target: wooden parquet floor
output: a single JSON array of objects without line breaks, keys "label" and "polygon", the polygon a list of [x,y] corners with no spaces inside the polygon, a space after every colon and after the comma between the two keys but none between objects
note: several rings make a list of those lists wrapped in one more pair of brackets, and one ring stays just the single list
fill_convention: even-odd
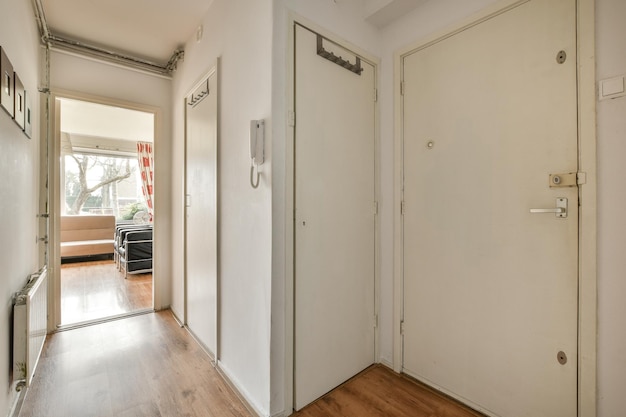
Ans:
[{"label": "wooden parquet floor", "polygon": [[146,314],[56,333],[48,336],[33,382],[25,398],[20,417],[162,417],[194,416],[253,417],[212,365],[211,360],[186,330],[178,325],[169,311]]},{"label": "wooden parquet floor", "polygon": [[63,264],[61,268],[61,325],[69,325],[134,312],[140,310],[152,308],[152,274],[130,274],[126,280],[124,274],[116,269],[114,260],[103,260]]},{"label": "wooden parquet floor", "polygon": [[484,417],[484,416],[429,388],[407,377],[400,375],[381,365],[374,365],[316,401],[296,413],[291,417]]},{"label": "wooden parquet floor", "polygon": [[[254,417],[213,366],[210,359],[188,332],[177,324],[169,311],[161,311],[59,332],[48,336],[36,373],[21,410],[20,417],[205,417]],[[479,414],[411,379],[395,373],[382,365],[374,365],[292,416],[297,417],[484,417]]]}]

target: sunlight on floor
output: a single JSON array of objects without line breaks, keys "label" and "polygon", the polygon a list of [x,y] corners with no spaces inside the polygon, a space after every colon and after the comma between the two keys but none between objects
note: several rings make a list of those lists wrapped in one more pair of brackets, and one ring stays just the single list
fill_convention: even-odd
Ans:
[{"label": "sunlight on floor", "polygon": [[112,261],[97,261],[63,264],[61,270],[61,305],[62,325],[74,324],[132,312],[152,307],[152,274],[139,274],[129,275],[126,280],[123,273],[117,271],[116,264]]}]

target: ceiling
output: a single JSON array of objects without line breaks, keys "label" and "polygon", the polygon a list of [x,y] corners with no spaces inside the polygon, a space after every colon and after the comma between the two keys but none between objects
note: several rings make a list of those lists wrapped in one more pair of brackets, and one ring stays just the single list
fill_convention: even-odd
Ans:
[{"label": "ceiling", "polygon": [[[178,52],[197,30],[214,0],[34,0],[36,7],[36,13],[42,34],[53,46],[120,62],[163,74],[171,74],[181,56]],[[380,28],[427,2],[429,0],[331,0],[335,2],[353,2],[359,4],[367,21]]]},{"label": "ceiling", "polygon": [[364,0],[365,13],[365,17],[367,21],[380,28],[381,28],[389,24],[408,13],[416,9],[429,0]]},{"label": "ceiling", "polygon": [[175,50],[182,47],[194,33],[213,0],[40,0],[49,31],[53,35],[98,47],[110,51],[135,57],[164,66],[168,63]]},{"label": "ceiling", "polygon": [[59,99],[61,108],[60,131],[70,134],[98,137],[135,142],[139,140],[153,142],[154,134],[154,114],[145,112],[90,102],[63,98]]}]

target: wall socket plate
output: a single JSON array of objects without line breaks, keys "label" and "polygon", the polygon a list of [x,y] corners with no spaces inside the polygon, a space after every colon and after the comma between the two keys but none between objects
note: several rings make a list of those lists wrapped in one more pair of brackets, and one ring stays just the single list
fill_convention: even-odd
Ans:
[{"label": "wall socket plate", "polygon": [[599,100],[614,99],[626,95],[625,75],[620,76],[602,80],[599,83],[598,94],[599,92]]}]

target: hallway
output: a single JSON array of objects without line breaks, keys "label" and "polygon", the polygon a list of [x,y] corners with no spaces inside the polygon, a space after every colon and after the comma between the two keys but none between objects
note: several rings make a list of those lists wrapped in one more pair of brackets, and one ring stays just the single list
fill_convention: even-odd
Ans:
[{"label": "hallway", "polygon": [[[182,329],[174,319],[170,311],[166,310],[152,314],[146,314],[56,333],[49,335],[31,386],[27,394],[19,417],[182,417],[254,417],[213,366],[208,356],[186,330]],[[426,387],[381,365],[374,365],[295,414],[294,417],[480,417],[481,415]]]},{"label": "hallway", "polygon": [[48,336],[32,385],[28,391],[20,415],[22,417],[70,417],[193,416],[252,417],[250,413],[214,368],[208,356],[185,330],[179,327],[169,310],[151,314],[147,314],[57,333]]},{"label": "hallway", "polygon": [[[375,215],[377,243],[367,257],[375,262],[374,312],[366,317],[377,334],[374,361],[410,371],[404,351],[448,368],[451,379],[482,390],[489,399],[506,399],[515,389],[489,391],[453,364],[463,357],[478,367],[495,370],[514,385],[518,376],[488,363],[511,355],[558,370],[571,367],[578,414],[591,417],[620,416],[626,408],[626,331],[625,275],[626,217],[620,215],[626,191],[619,183],[625,176],[626,55],[622,42],[626,37],[626,0],[349,0],[303,1],[298,0],[151,2],[97,2],[88,7],[79,0],[4,2],[0,26],[5,98],[0,100],[0,213],[0,265],[4,269],[0,289],[5,294],[0,354],[4,365],[0,411],[7,416],[19,399],[15,386],[11,298],[41,266],[59,258],[59,201],[66,191],[51,171],[64,144],[56,132],[62,116],[56,110],[56,98],[84,100],[152,112],[156,146],[154,180],[161,196],[155,199],[153,309],[171,309],[176,317],[187,317],[188,297],[185,224],[190,200],[186,194],[186,113],[196,85],[212,67],[218,68],[218,222],[217,353],[235,388],[228,395],[242,393],[262,416],[285,417],[293,405],[295,336],[311,330],[297,325],[296,303],[295,238],[297,208],[295,180],[296,125],[303,120],[302,106],[296,106],[295,24],[304,25],[332,41],[345,45],[377,64],[374,90],[369,94],[377,108],[363,122],[375,121],[377,162],[373,176],[377,195],[362,210]],[[22,415],[208,415],[204,406],[214,369],[188,335],[167,314],[159,313],[51,335]],[[428,83],[432,75],[444,75],[426,63],[421,77],[442,105],[438,111],[404,79],[403,61],[415,47],[429,56],[424,46],[447,41],[473,27],[532,3],[577,4],[566,17],[577,39],[547,48],[540,58],[526,59],[495,33],[485,29],[484,39],[498,39],[511,58],[492,53],[494,76],[504,87],[481,89],[504,107],[522,103],[523,113],[538,109],[535,94],[512,94],[520,79],[542,80],[546,73],[530,75],[539,63],[557,68],[576,67],[570,95],[554,97],[577,105],[568,111],[575,123],[567,150],[579,149],[573,164],[558,163],[531,173],[530,164],[502,164],[503,156],[515,158],[526,140],[513,140],[500,129],[511,120],[495,116],[477,100],[461,101],[456,97],[483,84],[468,81],[466,68],[484,62],[469,48],[458,47],[464,55],[451,68],[460,74],[458,83]],[[495,212],[508,227],[516,223],[507,212],[532,221],[543,235],[543,222],[558,228],[566,223],[548,213],[564,196],[549,175],[557,175],[579,199],[569,198],[570,222],[579,224],[575,278],[568,279],[567,299],[576,302],[577,315],[539,314],[533,301],[504,303],[499,294],[516,296],[526,276],[511,280],[496,267],[478,276],[494,285],[482,294],[507,311],[495,309],[440,281],[416,300],[404,294],[405,260],[425,261],[438,266],[421,248],[436,252],[425,233],[415,233],[416,249],[405,247],[404,219],[425,220],[413,209],[420,194],[405,179],[420,180],[453,198],[443,207],[467,215],[479,210],[483,219],[470,225],[483,228],[463,246],[458,236],[471,236],[456,214],[432,209],[439,219],[430,230],[462,248],[455,257],[446,245],[438,245],[442,267],[452,258],[483,267],[493,256],[475,241],[502,241],[493,251],[507,254],[522,273],[536,264],[522,261],[508,243],[517,243],[516,233],[503,233],[487,214]],[[432,356],[403,345],[404,333],[427,340],[405,316],[405,306],[421,308],[449,298],[440,288],[457,290],[468,302],[428,309],[421,327],[430,326],[443,313],[456,331],[441,326],[434,330],[462,341],[491,341],[492,351],[473,349],[444,354],[460,345],[444,341]],[[489,320],[507,322],[509,311],[542,318],[560,328],[575,329],[567,347],[558,342],[536,355],[525,347],[546,335],[530,325],[514,336],[500,337]],[[446,151],[453,151],[460,161],[470,162],[464,148],[488,158],[469,167],[455,164],[443,173],[452,184],[468,184],[453,192],[438,175],[408,175],[402,164],[418,162],[404,151],[403,136],[410,136],[432,164]],[[483,125],[498,133],[496,149],[473,145],[467,140],[477,120],[450,117],[451,107],[487,114],[492,120]],[[266,120],[264,159],[258,189],[250,185],[250,122],[254,120]],[[60,266],[49,264],[48,331],[56,331],[62,320]],[[516,186],[497,186],[513,172],[536,182],[543,195],[524,202],[501,197]],[[403,119],[412,119],[402,103],[414,98],[424,120],[440,125],[444,133],[404,134]],[[562,297],[546,297],[554,280],[541,280],[522,294],[546,299],[548,309]],[[544,123],[515,122],[519,134],[544,126],[555,126],[551,118]],[[544,14],[530,26],[561,27]],[[543,156],[562,155],[557,146],[545,153],[534,147],[530,153]],[[464,312],[471,311],[486,319],[475,326]],[[340,69],[314,48],[311,56]],[[571,417],[570,411],[527,414]],[[525,244],[526,251],[544,255],[537,245]],[[218,399],[227,413],[233,413],[231,402]],[[440,53],[437,57],[455,59],[462,55]],[[431,200],[421,197],[419,203],[434,208]],[[306,231],[320,230],[309,219]],[[311,131],[331,128],[320,122]],[[530,216],[531,207],[546,213]],[[507,204],[504,212],[491,202]],[[408,202],[404,190],[415,191]],[[88,46],[100,46],[102,56]],[[539,237],[524,227],[524,235]],[[463,284],[476,290],[469,278]],[[314,160],[318,171],[326,167]]]}]

